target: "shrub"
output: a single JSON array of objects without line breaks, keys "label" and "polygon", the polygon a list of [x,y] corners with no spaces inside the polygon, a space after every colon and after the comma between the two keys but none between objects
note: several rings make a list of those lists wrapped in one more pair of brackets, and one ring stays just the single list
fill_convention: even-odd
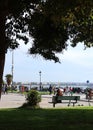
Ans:
[{"label": "shrub", "polygon": [[34,107],[39,106],[39,102],[41,102],[41,95],[37,92],[39,91],[34,90],[30,90],[27,95],[27,99],[26,97],[27,103],[28,105]]}]

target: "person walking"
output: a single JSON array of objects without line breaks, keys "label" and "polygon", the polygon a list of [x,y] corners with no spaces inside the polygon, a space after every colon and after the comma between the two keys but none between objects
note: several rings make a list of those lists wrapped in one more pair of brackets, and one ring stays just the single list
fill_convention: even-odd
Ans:
[{"label": "person walking", "polygon": [[49,89],[49,93],[51,96],[52,92],[52,86],[50,84]]}]

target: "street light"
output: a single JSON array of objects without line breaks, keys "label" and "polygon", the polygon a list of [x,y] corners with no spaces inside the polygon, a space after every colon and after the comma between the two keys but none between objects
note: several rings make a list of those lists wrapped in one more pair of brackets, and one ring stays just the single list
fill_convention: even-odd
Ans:
[{"label": "street light", "polygon": [[14,51],[12,49],[12,65],[11,69],[12,73],[12,88],[13,86],[13,80],[14,74],[13,76],[14,66]]},{"label": "street light", "polygon": [[89,80],[87,80],[86,82],[87,84],[88,89],[89,87]]},{"label": "street light", "polygon": [[41,73],[43,72],[39,71],[40,80],[40,84],[39,88],[40,86],[40,92],[41,90]]}]

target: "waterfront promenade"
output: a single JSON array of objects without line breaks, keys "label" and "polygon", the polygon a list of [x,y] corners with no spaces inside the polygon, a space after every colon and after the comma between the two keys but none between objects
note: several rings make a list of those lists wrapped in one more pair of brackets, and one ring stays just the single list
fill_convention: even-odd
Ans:
[{"label": "waterfront promenade", "polygon": [[[3,94],[1,97],[0,104],[0,108],[17,108],[21,106],[22,106],[22,104],[26,102],[26,99],[24,95],[20,94],[9,93],[7,94]],[[52,96],[54,95],[42,95],[42,101],[40,103],[40,107],[43,108],[53,108],[52,100]],[[75,106],[89,106],[89,105],[93,106],[93,100],[90,101],[90,105],[89,103],[87,99],[86,100],[86,95],[84,94],[74,94],[76,95],[80,95],[80,101],[77,102]],[[67,107],[68,103],[59,103],[61,104],[57,103],[55,108],[69,107],[68,106]],[[72,103],[71,106],[73,105]]]}]

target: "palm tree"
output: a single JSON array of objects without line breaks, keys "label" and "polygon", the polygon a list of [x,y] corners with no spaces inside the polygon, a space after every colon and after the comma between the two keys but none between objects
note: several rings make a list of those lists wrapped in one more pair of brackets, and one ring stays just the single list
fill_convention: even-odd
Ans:
[{"label": "palm tree", "polygon": [[6,81],[8,86],[10,86],[10,85],[12,81],[13,76],[10,74],[8,74],[4,77],[6,77]]}]

